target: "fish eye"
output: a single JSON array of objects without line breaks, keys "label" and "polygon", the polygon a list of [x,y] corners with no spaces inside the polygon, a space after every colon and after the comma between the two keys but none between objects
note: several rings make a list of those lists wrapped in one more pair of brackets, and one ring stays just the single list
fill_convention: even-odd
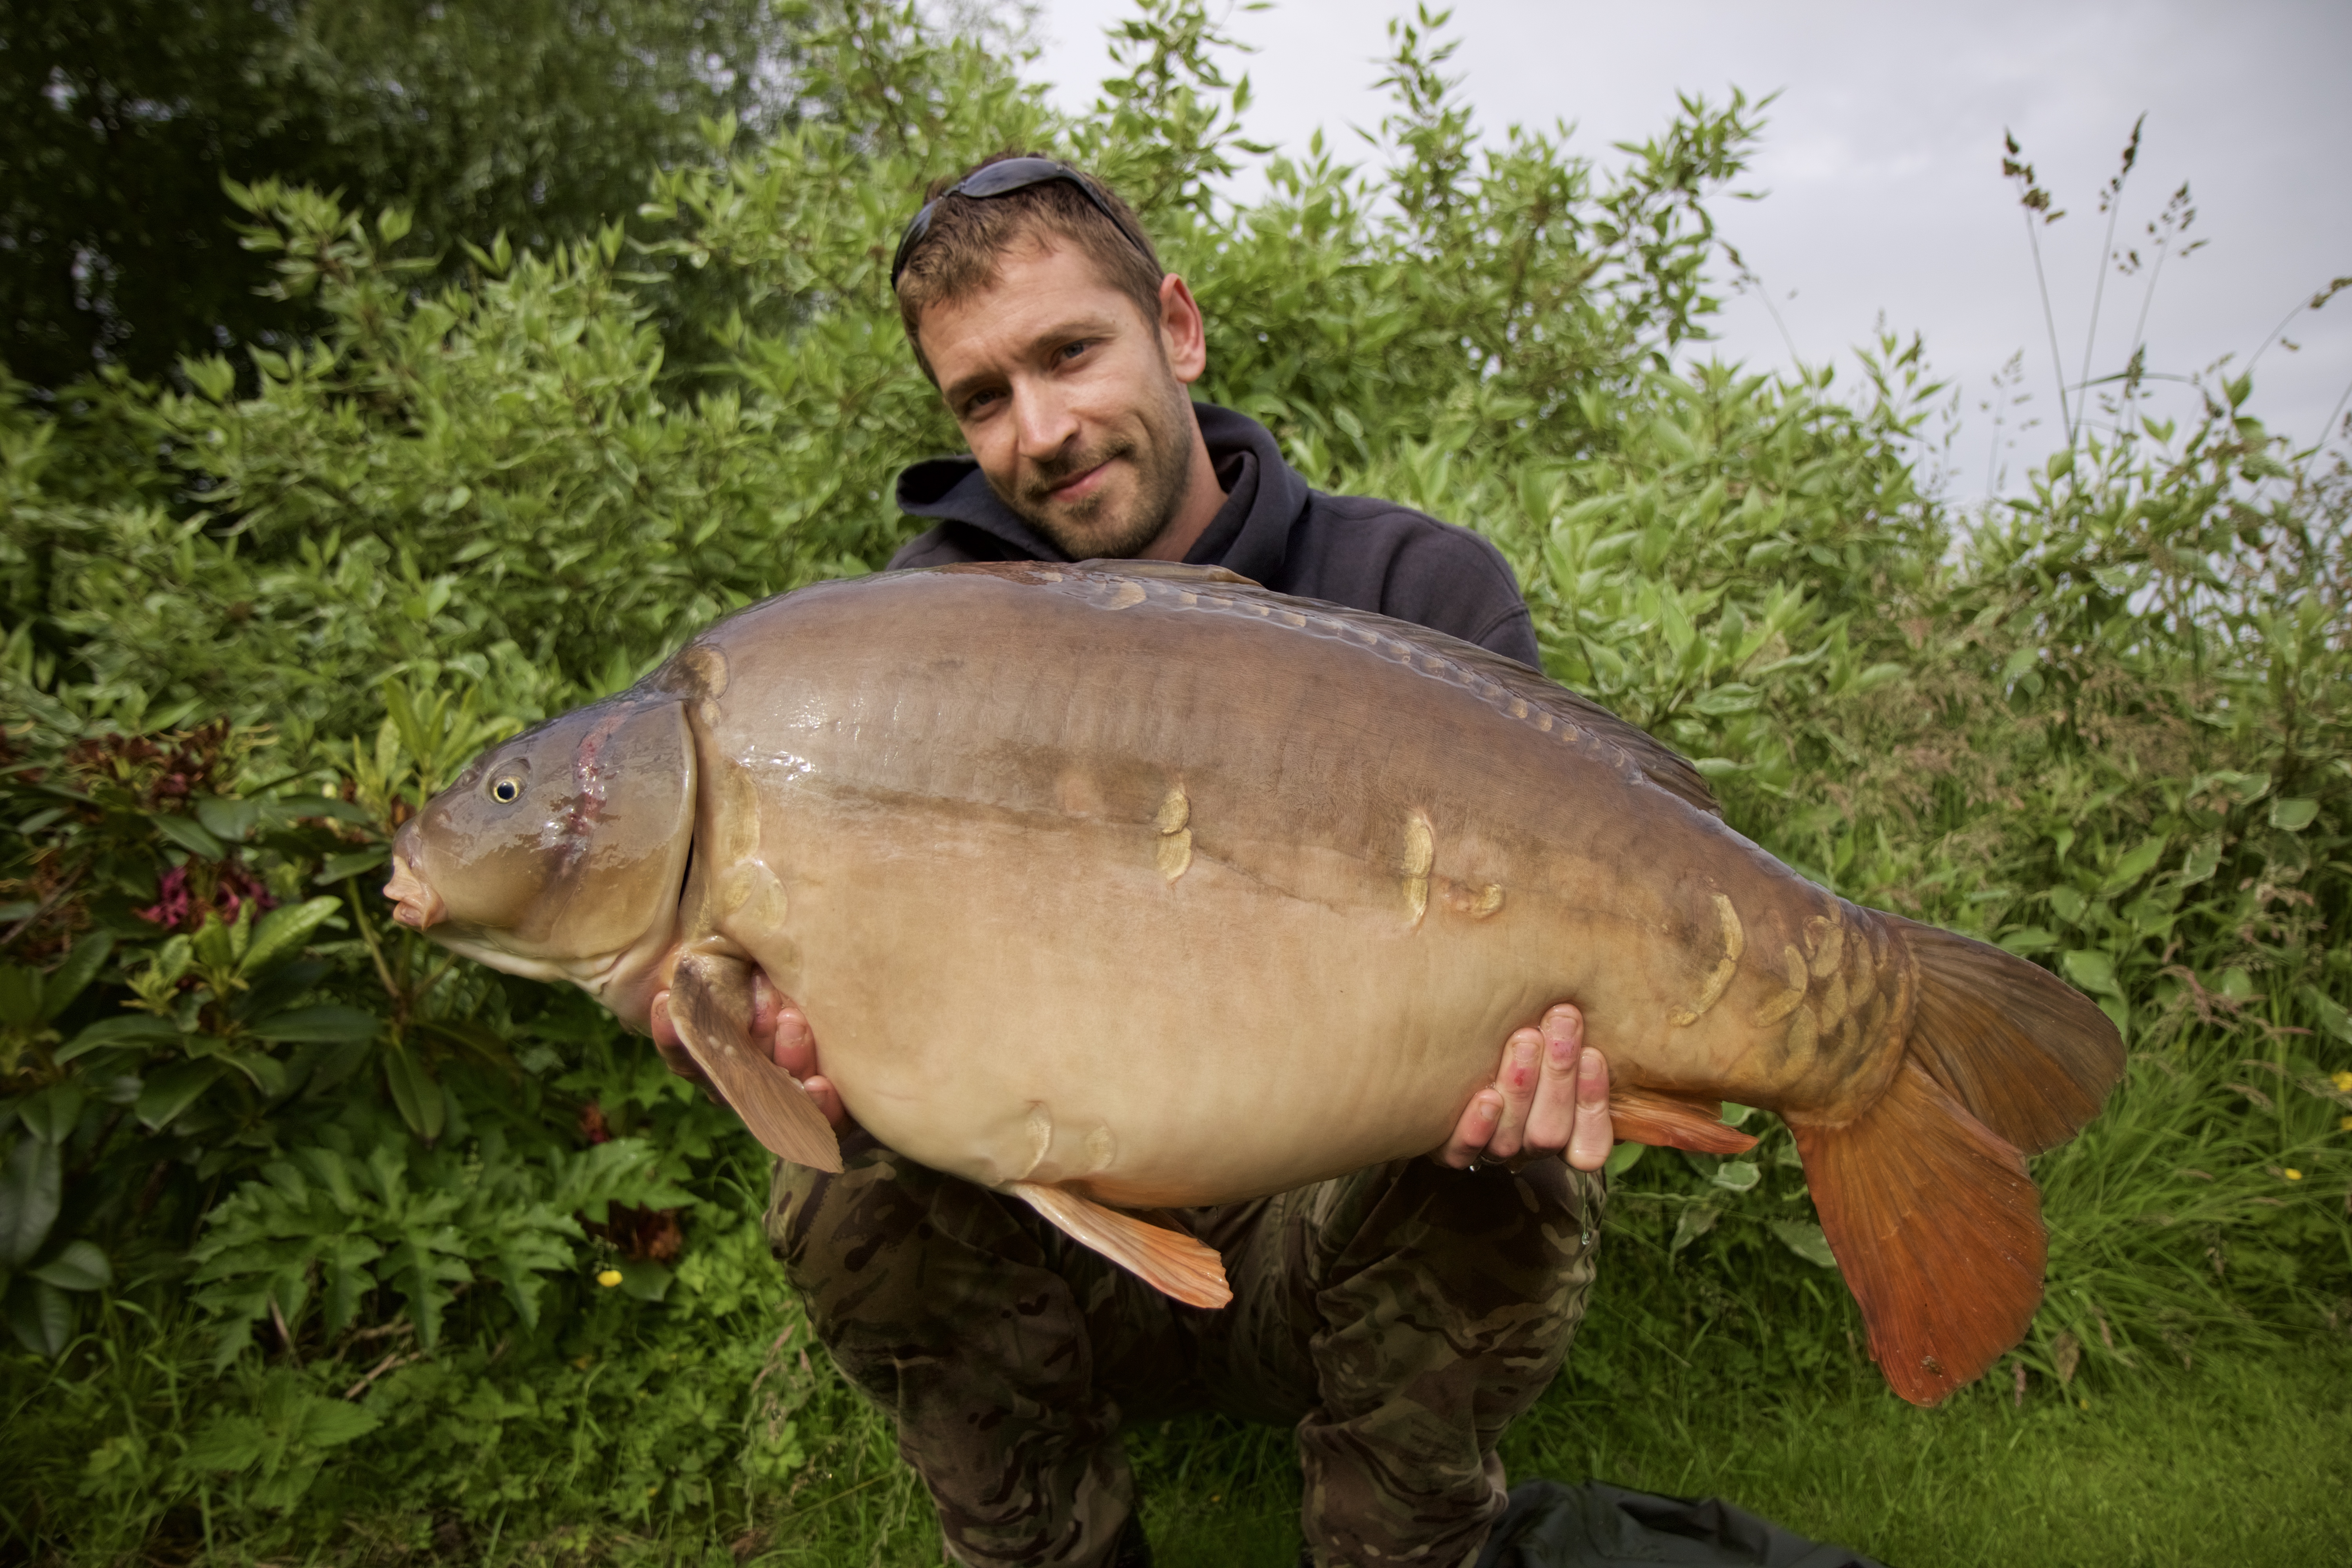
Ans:
[{"label": "fish eye", "polygon": [[510,804],[519,799],[522,792],[522,784],[520,778],[511,775],[500,777],[493,783],[489,792],[493,799],[501,804]]}]

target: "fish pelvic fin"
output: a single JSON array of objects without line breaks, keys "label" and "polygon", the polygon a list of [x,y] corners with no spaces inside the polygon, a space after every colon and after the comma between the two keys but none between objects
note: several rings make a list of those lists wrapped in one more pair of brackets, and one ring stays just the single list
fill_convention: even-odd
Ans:
[{"label": "fish pelvic fin", "polygon": [[830,1123],[802,1084],[755,1045],[751,1036],[752,986],[751,966],[738,960],[690,953],[677,963],[670,986],[669,1016],[682,1043],[709,1081],[762,1145],[785,1161],[836,1174],[844,1169],[837,1138]]},{"label": "fish pelvic fin", "polygon": [[1219,1253],[1188,1234],[1151,1224],[1057,1186],[1014,1181],[1002,1189],[1029,1203],[1050,1222],[1075,1239],[1130,1271],[1168,1296],[1194,1307],[1221,1308],[1233,1299]]},{"label": "fish pelvic fin", "polygon": [[1988,944],[1935,928],[1884,916],[1916,962],[1919,986],[1906,1041],[1908,1056],[1978,1121],[2023,1153],[2038,1153],[2069,1138],[2093,1117],[2124,1071],[2125,1047],[2115,1024],[2090,999],[2040,966]]},{"label": "fish pelvic fin", "polygon": [[1758,1140],[1721,1121],[1719,1101],[1700,1097],[1677,1095],[1656,1089],[1612,1086],[1609,1104],[1612,1131],[1616,1140],[1720,1154],[1744,1153],[1754,1147]]},{"label": "fish pelvic fin", "polygon": [[2022,1337],[2042,1299],[2046,1245],[2037,1191],[2017,1150],[1967,1110],[1916,1058],[1899,1068],[1889,1089],[1860,1119],[1836,1127],[1791,1122],[1824,1234],[1865,1319],[1871,1352],[1896,1394],[1927,1407],[1982,1373]]}]

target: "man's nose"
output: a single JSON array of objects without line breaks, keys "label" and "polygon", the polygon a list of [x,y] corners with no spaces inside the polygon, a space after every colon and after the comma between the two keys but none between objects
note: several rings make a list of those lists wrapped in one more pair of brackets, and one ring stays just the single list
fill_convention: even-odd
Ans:
[{"label": "man's nose", "polygon": [[1013,401],[1022,457],[1029,461],[1047,461],[1061,453],[1077,435],[1079,423],[1070,401],[1050,384],[1033,384],[1014,389]]}]

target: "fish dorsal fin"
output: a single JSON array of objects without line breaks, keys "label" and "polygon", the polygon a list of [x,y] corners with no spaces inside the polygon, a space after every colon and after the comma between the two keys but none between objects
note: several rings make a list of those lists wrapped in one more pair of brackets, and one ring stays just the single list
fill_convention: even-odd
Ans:
[{"label": "fish dorsal fin", "polygon": [[1720,1121],[1720,1101],[1633,1087],[1612,1087],[1609,1105],[1612,1131],[1619,1141],[1722,1154],[1747,1152],[1758,1141]]},{"label": "fish dorsal fin", "polygon": [[1046,1219],[1077,1241],[1131,1271],[1166,1295],[1198,1308],[1220,1308],[1233,1300],[1218,1252],[1189,1235],[1151,1224],[1057,1186],[1015,1181],[1002,1190],[1029,1203]]},{"label": "fish dorsal fin", "polygon": [[828,1121],[803,1086],[756,1046],[751,1037],[752,987],[750,966],[739,961],[693,953],[678,960],[670,986],[669,1016],[683,1045],[719,1094],[765,1147],[783,1159],[810,1168],[837,1173],[843,1170],[838,1141]]},{"label": "fish dorsal fin", "polygon": [[[1169,607],[1238,610],[1264,616],[1277,607],[1296,616],[1308,634],[1340,637],[1369,650],[1474,690],[1496,708],[1548,729],[1556,724],[1602,747],[1649,783],[1709,816],[1721,816],[1721,808],[1706,779],[1690,762],[1645,731],[1591,700],[1516,661],[1464,639],[1381,615],[1324,601],[1277,594],[1221,568],[1128,561],[1092,561],[1055,570],[1102,578],[1145,579],[1147,595],[1170,602]],[[1186,605],[1171,591],[1180,587],[1196,602]]]},{"label": "fish dorsal fin", "polygon": [[1074,569],[1199,584],[1236,584],[1263,591],[1260,584],[1223,566],[1172,562],[1094,558],[1075,563]]}]

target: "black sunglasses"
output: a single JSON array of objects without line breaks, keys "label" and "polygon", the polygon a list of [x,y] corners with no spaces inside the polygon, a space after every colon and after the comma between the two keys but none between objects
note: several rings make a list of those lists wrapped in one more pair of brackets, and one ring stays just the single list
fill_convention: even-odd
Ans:
[{"label": "black sunglasses", "polygon": [[913,253],[929,235],[931,218],[939,201],[953,195],[985,200],[1054,181],[1067,183],[1077,190],[1121,232],[1145,258],[1157,264],[1150,246],[1112,207],[1102,190],[1087,175],[1058,161],[1039,157],[1024,157],[1002,160],[979,169],[923,206],[908,223],[894,255],[889,281],[893,292]]}]

